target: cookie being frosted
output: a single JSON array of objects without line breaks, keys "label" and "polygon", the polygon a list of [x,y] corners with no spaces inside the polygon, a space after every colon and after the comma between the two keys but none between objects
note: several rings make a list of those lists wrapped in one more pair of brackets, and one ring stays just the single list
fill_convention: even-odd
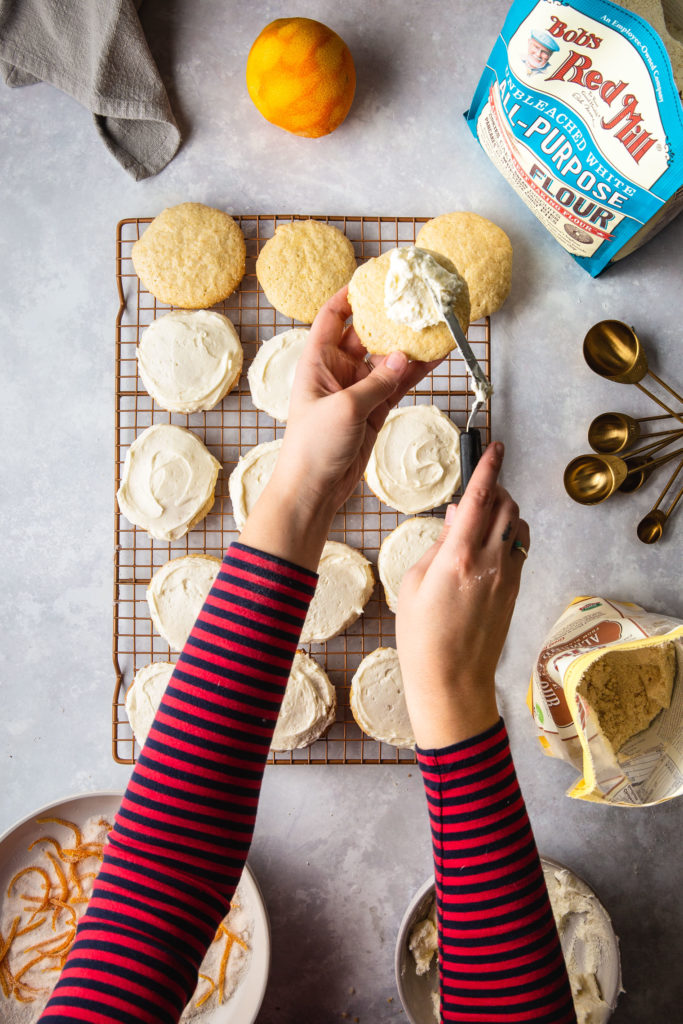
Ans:
[{"label": "cookie being frosted", "polygon": [[172,425],[155,424],[143,431],[135,440],[126,454],[120,487],[117,493],[119,508],[130,522],[144,529],[156,540],[173,541],[185,535],[192,527],[207,515],[214,503],[216,482],[221,465],[192,431]]},{"label": "cookie being frosted", "polygon": [[420,230],[417,236],[417,245],[441,253],[452,261],[466,280],[469,288],[472,320],[477,320],[498,310],[509,294],[511,281],[512,261],[512,245],[506,233],[491,221],[475,213],[462,211],[441,215],[427,222]]},{"label": "cookie being frosted", "polygon": [[370,564],[361,552],[343,543],[328,541],[324,546],[318,568],[319,579],[302,630],[301,643],[323,642],[337,635],[358,619],[371,596],[374,586],[374,578]]},{"label": "cookie being frosted", "polygon": [[135,738],[140,746],[144,744],[152,725],[156,713],[175,667],[171,662],[155,662],[145,666],[138,671],[126,693],[125,700],[126,709]]},{"label": "cookie being frosted", "polygon": [[228,318],[214,311],[172,311],[154,320],[143,332],[137,352],[139,374],[146,389],[160,407],[168,411],[190,413],[212,409],[239,381],[243,360],[243,350],[236,330]]},{"label": "cookie being frosted", "polygon": [[327,675],[314,659],[302,651],[296,651],[270,748],[275,751],[285,751],[309,746],[323,735],[336,717],[336,692]]},{"label": "cookie being frosted", "polygon": [[262,443],[250,449],[245,455],[241,456],[235,468],[230,475],[228,483],[234,518],[238,528],[242,529],[250,512],[272,475],[282,443],[282,438]]},{"label": "cookie being frosted", "polygon": [[237,223],[225,212],[202,204],[189,202],[168,208],[155,218],[132,248],[132,258],[135,270],[145,288],[161,302],[188,309],[209,307],[229,296],[238,286],[245,272],[246,248],[244,237]]},{"label": "cookie being frosted", "polygon": [[379,647],[362,660],[352,680],[349,700],[353,717],[362,730],[377,741],[404,748],[414,748],[415,740],[407,709],[401,672],[396,649]]},{"label": "cookie being frosted", "polygon": [[[348,299],[353,311],[353,324],[358,337],[369,353],[384,354],[400,349],[411,359],[425,362],[445,357],[455,346],[455,342],[420,274],[425,255],[435,260],[440,272],[446,271],[446,277],[450,277],[449,303],[463,330],[467,331],[470,315],[470,300],[466,282],[449,259],[437,252],[424,252],[413,245],[390,250],[358,267],[349,284]],[[398,277],[395,267],[401,272],[403,289],[410,284],[410,262],[414,264],[414,279],[415,293],[407,304],[402,301],[392,305],[413,307],[417,315],[413,325],[396,318],[396,309],[386,304],[394,275]]]},{"label": "cookie being frosted", "polygon": [[440,536],[443,528],[443,520],[435,517],[420,517],[406,520],[390,533],[381,544],[377,563],[380,580],[384,588],[387,604],[393,612],[397,611],[400,585],[406,572],[430,549]]},{"label": "cookie being frosted", "polygon": [[181,651],[187,640],[221,566],[221,559],[203,554],[192,554],[170,560],[153,575],[146,593],[151,618],[157,630],[173,650]]},{"label": "cookie being frosted", "polygon": [[297,365],[307,343],[309,332],[309,328],[295,328],[276,335],[262,344],[249,368],[248,381],[254,405],[275,419],[283,422],[287,421],[290,397]]},{"label": "cookie being frosted", "polygon": [[381,501],[400,512],[412,515],[435,508],[450,500],[460,482],[459,431],[455,424],[439,409],[434,405],[400,406],[390,412],[378,435],[367,465],[365,477],[368,485]]},{"label": "cookie being frosted", "polygon": [[288,223],[278,226],[273,237],[267,240],[256,261],[256,274],[269,302],[281,313],[303,323],[312,323],[321,306],[349,281],[357,265],[352,242],[339,230],[322,222],[307,220]]}]

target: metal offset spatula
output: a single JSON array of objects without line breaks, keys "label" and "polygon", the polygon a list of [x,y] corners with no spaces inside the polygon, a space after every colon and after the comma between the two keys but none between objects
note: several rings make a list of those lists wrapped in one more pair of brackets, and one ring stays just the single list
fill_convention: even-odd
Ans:
[{"label": "metal offset spatula", "polygon": [[472,379],[475,399],[467,421],[466,429],[460,433],[460,449],[462,489],[464,491],[482,454],[481,434],[478,428],[471,426],[474,417],[484,407],[493,392],[493,388],[477,360],[451,307],[442,301],[439,292],[430,283],[430,289],[437,305],[441,310],[445,321],[466,363]]}]

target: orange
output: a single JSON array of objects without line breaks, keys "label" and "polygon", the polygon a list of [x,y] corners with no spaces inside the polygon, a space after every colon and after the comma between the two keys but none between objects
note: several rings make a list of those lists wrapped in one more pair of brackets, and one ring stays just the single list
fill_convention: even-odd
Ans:
[{"label": "orange", "polygon": [[270,122],[296,135],[308,137],[318,137],[331,133],[344,121],[354,97],[356,78],[354,63],[349,48],[337,33],[318,21],[298,17],[277,19],[265,27],[252,45],[247,61],[246,72],[247,87],[251,98],[262,115]]}]

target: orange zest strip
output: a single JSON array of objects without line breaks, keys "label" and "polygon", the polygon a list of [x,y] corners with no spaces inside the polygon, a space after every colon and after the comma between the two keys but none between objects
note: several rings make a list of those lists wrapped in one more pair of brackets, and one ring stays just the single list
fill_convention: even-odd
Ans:
[{"label": "orange zest strip", "polygon": [[43,959],[44,959],[44,955],[40,954],[32,960],[27,963],[16,973],[15,977],[15,981],[19,982],[22,976],[29,970]]},{"label": "orange zest strip", "polygon": [[18,926],[20,922],[20,917],[15,917],[12,923],[7,939],[3,940],[0,932],[0,962],[2,962],[9,951],[11,945],[17,932]]},{"label": "orange zest strip", "polygon": [[52,886],[49,876],[45,870],[37,866],[30,866],[18,872],[11,880],[8,886],[7,895],[9,897],[15,884],[20,878],[33,872],[38,873],[44,881],[46,890],[46,894],[49,894]]},{"label": "orange zest strip", "polygon": [[210,976],[200,973],[198,977],[205,980],[212,986],[195,1004],[197,1008],[201,1007],[211,996],[216,989],[216,984]]},{"label": "orange zest strip", "polygon": [[12,988],[7,977],[5,969],[5,965],[0,963],[0,985],[2,988],[3,994],[5,998],[9,998],[12,992]]},{"label": "orange zest strip", "polygon": [[[66,931],[30,946],[24,951],[27,953],[36,951],[43,951],[42,956],[51,956],[56,953],[61,952],[73,939],[75,935],[75,929],[70,929]],[[53,946],[51,945],[57,942],[61,942],[61,945]],[[50,950],[45,948],[51,946]]]},{"label": "orange zest strip", "polygon": [[47,835],[38,838],[31,843],[28,847],[29,853],[37,845],[44,842],[53,844],[59,856],[62,857],[62,848],[59,842],[53,837]]},{"label": "orange zest strip", "polygon": [[225,979],[226,971],[229,958],[233,943],[230,938],[228,938],[222,955],[220,963],[218,980],[219,998],[219,1004],[223,1003]]},{"label": "orange zest strip", "polygon": [[239,936],[232,932],[226,927],[224,923],[219,924],[219,931],[226,935],[245,950],[248,951],[249,947]]},{"label": "orange zest strip", "polygon": [[52,864],[56,872],[59,884],[61,889],[60,896],[60,901],[65,904],[69,895],[69,888],[66,876],[61,863],[50,851],[45,851],[45,854]]},{"label": "orange zest strip", "polygon": [[82,843],[82,834],[79,828],[74,823],[58,817],[45,817],[36,819],[38,824],[55,823],[63,826],[73,831],[75,837],[76,845],[80,846]]},{"label": "orange zest strip", "polygon": [[19,937],[29,933],[42,925],[48,918],[44,917],[38,920],[28,924],[21,929],[17,931],[16,936]]}]

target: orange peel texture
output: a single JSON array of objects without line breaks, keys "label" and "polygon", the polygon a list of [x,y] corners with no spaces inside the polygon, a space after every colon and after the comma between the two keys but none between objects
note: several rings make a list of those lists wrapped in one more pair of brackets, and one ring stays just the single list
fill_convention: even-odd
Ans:
[{"label": "orange peel texture", "polygon": [[315,138],[330,134],[344,121],[352,104],[356,82],[355,66],[349,48],[337,33],[318,21],[305,18],[283,18],[274,21],[265,27],[252,45],[247,61],[246,72],[247,87],[252,101],[266,120],[289,132],[304,137]]}]

